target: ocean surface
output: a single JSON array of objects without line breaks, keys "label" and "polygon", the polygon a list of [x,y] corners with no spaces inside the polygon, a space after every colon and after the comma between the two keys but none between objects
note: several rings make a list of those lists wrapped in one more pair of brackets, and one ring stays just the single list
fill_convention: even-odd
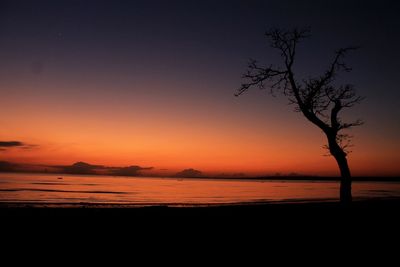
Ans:
[{"label": "ocean surface", "polygon": [[[196,205],[245,203],[260,202],[272,202],[321,201],[338,200],[339,190],[339,183],[332,181],[290,181],[232,180],[210,179],[174,178],[125,177],[78,175],[9,173],[0,173],[0,202],[45,203],[70,203],[107,204],[168,205]],[[353,196],[355,200],[360,199],[380,197],[400,197],[400,183],[392,182],[353,182]]]}]

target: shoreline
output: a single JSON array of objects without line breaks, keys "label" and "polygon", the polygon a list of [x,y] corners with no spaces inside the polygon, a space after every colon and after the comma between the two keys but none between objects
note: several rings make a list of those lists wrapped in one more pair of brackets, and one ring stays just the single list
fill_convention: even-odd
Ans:
[{"label": "shoreline", "polygon": [[[326,181],[333,182],[340,182],[340,176],[329,176],[307,175],[296,175],[292,176],[288,175],[274,176],[276,175],[266,176],[242,176],[244,177],[237,176],[227,177],[209,176],[190,177],[168,176],[142,176],[118,175],[96,174],[74,173],[42,172],[25,172],[21,171],[13,172],[1,172],[0,170],[0,174],[17,174],[40,175],[60,176],[61,177],[65,176],[72,177],[76,176],[99,177],[128,178],[144,178],[142,179],[151,178],[165,179],[188,180],[232,180],[239,181],[237,180],[246,181],[299,181],[322,182]],[[400,182],[400,176],[353,176],[352,179],[353,182]]]},{"label": "shoreline", "polygon": [[[285,199],[287,200],[245,202],[223,203],[114,203],[78,202],[65,202],[61,203],[55,202],[41,202],[31,201],[27,202],[9,201],[0,202],[0,211],[10,209],[130,209],[134,210],[154,208],[177,209],[240,209],[238,208],[244,209],[253,207],[260,208],[269,208],[290,207],[297,208],[320,207],[341,207],[342,205],[338,199]],[[368,198],[358,198],[353,200],[351,207],[364,207],[373,206],[398,205],[400,209],[400,197],[370,197]]]},{"label": "shoreline", "polygon": [[335,203],[339,201],[332,199],[318,199],[314,200],[308,199],[300,199],[298,200],[265,201],[253,202],[218,203],[106,203],[84,202],[68,202],[63,203],[51,202],[37,202],[33,201],[25,202],[0,202],[0,209],[5,208],[54,208],[91,208],[114,209],[135,209],[156,207],[175,208],[209,208],[232,207],[262,206],[277,205],[315,204],[326,203]]}]

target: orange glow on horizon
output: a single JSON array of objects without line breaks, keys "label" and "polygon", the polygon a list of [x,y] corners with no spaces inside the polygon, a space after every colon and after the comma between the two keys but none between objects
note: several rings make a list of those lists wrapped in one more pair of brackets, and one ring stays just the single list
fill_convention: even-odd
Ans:
[{"label": "orange glow on horizon", "polygon": [[[76,102],[74,98],[59,96],[56,102],[38,97],[36,103],[13,95],[10,89],[8,97],[17,99],[13,101],[2,101],[4,113],[12,115],[1,121],[3,126],[0,135],[1,140],[21,140],[25,143],[39,145],[31,149],[12,148],[0,152],[0,160],[27,163],[58,165],[63,164],[68,165],[78,161],[109,166],[125,166],[136,165],[155,168],[144,173],[173,173],[190,167],[209,174],[234,173],[243,173],[247,175],[266,175],[294,173],[316,175],[339,175],[334,158],[322,156],[327,153],[322,147],[325,143],[324,136],[313,126],[296,113],[292,113],[279,103],[271,107],[271,115],[266,112],[254,116],[254,111],[239,112],[251,99],[239,102],[229,99],[229,104],[222,106],[207,99],[194,98],[189,102],[182,103],[171,98],[155,97],[150,104],[140,104],[149,96],[131,97],[135,101],[127,101],[123,95],[111,97],[105,92],[101,99],[109,97],[108,102],[92,99]],[[390,140],[384,140],[376,146],[371,145],[371,137],[361,131],[356,133],[355,153],[350,154],[349,161],[354,175],[400,175],[399,157]],[[262,106],[253,109],[264,111],[266,107]]]}]

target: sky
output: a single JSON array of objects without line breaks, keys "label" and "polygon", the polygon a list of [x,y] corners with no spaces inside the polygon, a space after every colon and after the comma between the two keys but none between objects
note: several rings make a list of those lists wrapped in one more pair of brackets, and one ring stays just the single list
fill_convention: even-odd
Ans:
[{"label": "sky", "polygon": [[241,83],[249,58],[255,58],[267,64],[280,62],[279,54],[268,46],[264,33],[271,28],[310,28],[313,36],[301,43],[295,68],[296,76],[305,78],[323,73],[338,48],[356,44],[362,47],[346,58],[353,71],[340,77],[340,81],[354,84],[359,94],[366,98],[361,105],[346,111],[345,118],[362,118],[366,124],[352,131],[354,146],[348,160],[354,175],[400,175],[400,123],[400,92],[397,79],[400,62],[400,20],[398,16],[400,5],[394,1],[265,1],[258,0],[234,1],[124,1],[120,0],[54,1],[0,1],[0,161],[34,164],[67,165],[80,161],[107,166],[140,166],[148,169],[149,174],[176,172],[190,168],[211,174],[230,174],[263,175],[297,173],[317,175],[339,175],[334,158],[326,156],[324,134],[288,105],[284,96],[271,97],[267,90],[252,89],[240,97],[233,96]]}]

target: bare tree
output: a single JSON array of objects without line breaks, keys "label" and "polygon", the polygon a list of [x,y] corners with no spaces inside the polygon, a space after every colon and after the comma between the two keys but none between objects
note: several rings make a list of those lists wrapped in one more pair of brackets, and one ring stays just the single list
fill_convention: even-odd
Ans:
[{"label": "bare tree", "polygon": [[343,109],[352,107],[361,101],[362,97],[356,95],[354,88],[351,84],[337,85],[334,82],[339,72],[348,72],[352,69],[346,65],[343,59],[348,52],[358,47],[348,47],[337,50],[334,57],[327,70],[320,76],[299,81],[295,75],[293,66],[295,62],[297,45],[301,40],[310,36],[308,30],[298,30],[296,29],[288,31],[278,29],[274,29],[267,32],[266,36],[270,41],[271,47],[278,50],[283,60],[283,64],[279,66],[270,65],[266,67],[260,65],[256,60],[251,60],[246,73],[243,77],[245,81],[234,95],[238,96],[242,94],[252,87],[257,85],[260,89],[269,88],[271,93],[278,91],[288,98],[290,104],[295,105],[295,110],[302,113],[305,118],[321,129],[326,136],[328,141],[327,148],[336,161],[340,170],[341,175],[340,194],[340,201],[343,203],[351,203],[352,199],[351,186],[352,181],[351,174],[347,159],[350,135],[342,134],[340,131],[364,124],[360,119],[352,122],[343,122],[339,116],[339,114]]}]

